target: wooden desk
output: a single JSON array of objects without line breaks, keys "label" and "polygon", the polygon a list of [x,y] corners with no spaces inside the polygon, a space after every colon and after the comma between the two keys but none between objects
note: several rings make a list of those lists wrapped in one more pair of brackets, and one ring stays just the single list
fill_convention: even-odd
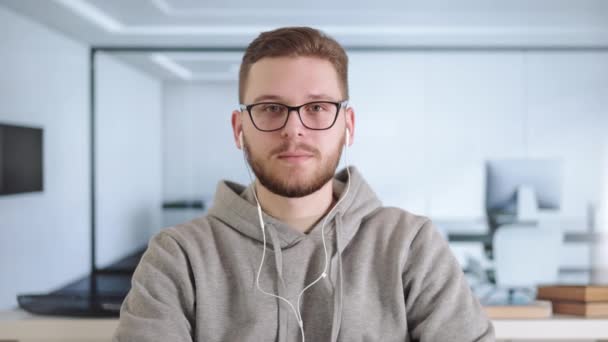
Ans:
[{"label": "wooden desk", "polygon": [[[110,342],[118,323],[118,319],[94,319],[62,318],[46,316],[35,316],[20,310],[5,312],[0,312],[0,341],[39,342]],[[608,341],[608,318],[598,319],[588,319],[572,316],[555,316],[550,319],[508,320],[494,320],[497,340],[510,341],[524,340],[547,341]]]},{"label": "wooden desk", "polygon": [[0,312],[0,342],[8,341],[31,342],[110,342],[113,334],[118,324],[118,319],[67,318],[50,316],[41,316],[33,315],[21,310],[13,310],[15,311]]}]

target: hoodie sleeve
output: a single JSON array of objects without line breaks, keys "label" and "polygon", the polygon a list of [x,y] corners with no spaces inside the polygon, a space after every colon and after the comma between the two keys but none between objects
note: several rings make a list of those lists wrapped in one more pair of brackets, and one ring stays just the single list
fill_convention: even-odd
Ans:
[{"label": "hoodie sleeve", "polygon": [[430,221],[426,220],[419,229],[412,241],[406,258],[402,275],[409,333],[413,341],[438,342],[448,341],[477,342],[495,341],[493,326],[477,299],[472,293],[458,262],[452,254],[447,242],[440,234]]},{"label": "hoodie sleeve", "polygon": [[121,307],[119,324],[112,342],[164,342],[168,341],[177,342],[193,342],[194,290],[190,266],[184,251],[175,239],[167,233],[161,232],[152,239],[132,277],[132,287]]}]

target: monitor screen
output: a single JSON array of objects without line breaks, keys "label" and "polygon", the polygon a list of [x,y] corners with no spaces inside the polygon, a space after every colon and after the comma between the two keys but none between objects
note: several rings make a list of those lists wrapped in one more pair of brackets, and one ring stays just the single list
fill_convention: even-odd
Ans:
[{"label": "monitor screen", "polygon": [[561,162],[557,160],[544,160],[524,159],[516,160],[496,160],[488,161],[486,165],[486,208],[490,211],[514,212],[516,204],[516,195],[518,187],[523,186],[528,187],[534,191],[537,199],[537,204],[539,209],[559,209],[561,200]]},{"label": "monitor screen", "polygon": [[43,191],[43,130],[39,128],[12,125],[0,123],[0,195],[4,195],[21,193]]}]

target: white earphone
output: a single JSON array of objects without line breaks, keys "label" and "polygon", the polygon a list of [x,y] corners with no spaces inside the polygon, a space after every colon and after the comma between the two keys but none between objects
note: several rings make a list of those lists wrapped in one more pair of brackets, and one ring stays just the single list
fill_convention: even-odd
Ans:
[{"label": "white earphone", "polygon": [[[321,234],[325,259],[325,264],[322,272],[316,279],[303,288],[297,297],[297,301],[295,306],[289,299],[266,291],[261,288],[259,280],[262,267],[264,263],[266,251],[266,228],[263,218],[263,214],[260,203],[257,196],[252,175],[247,162],[243,141],[243,134],[241,130],[239,134],[239,139],[240,147],[243,152],[244,162],[253,187],[253,193],[256,203],[258,213],[259,223],[263,238],[262,257],[257,271],[256,280],[257,289],[264,294],[281,300],[288,304],[294,313],[301,332],[302,342],[305,342],[304,326],[301,312],[300,311],[300,302],[305,291],[314,285],[322,279],[327,277],[327,273],[329,266],[329,256],[325,239],[325,228],[327,221],[331,214],[339,205],[344,199],[348,193],[350,188],[351,178],[350,170],[348,168],[348,162],[346,158],[346,151],[344,154],[346,169],[348,176],[346,188],[341,197],[325,217],[321,226]],[[345,140],[345,147],[348,147],[350,140],[350,130],[346,127]]]},{"label": "white earphone", "polygon": [[345,147],[348,147],[349,145],[350,140],[349,135],[350,137],[350,132],[348,128],[346,128],[345,143]]}]

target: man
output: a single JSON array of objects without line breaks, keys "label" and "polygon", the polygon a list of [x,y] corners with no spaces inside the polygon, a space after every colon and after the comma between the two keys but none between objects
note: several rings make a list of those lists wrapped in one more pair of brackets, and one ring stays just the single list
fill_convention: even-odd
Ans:
[{"label": "man", "polygon": [[282,28],[263,33],[250,44],[243,58],[239,82],[240,110],[232,112],[232,127],[236,146],[241,149],[256,178],[249,187],[225,181],[219,183],[213,206],[206,216],[164,230],[152,239],[133,277],[131,291],[123,304],[115,341],[441,341],[494,341],[493,327],[469,289],[463,274],[445,241],[427,219],[396,208],[385,208],[355,168],[350,167],[334,175],[343,149],[354,143],[355,113],[348,105],[347,55],[337,42],[313,28]]}]

